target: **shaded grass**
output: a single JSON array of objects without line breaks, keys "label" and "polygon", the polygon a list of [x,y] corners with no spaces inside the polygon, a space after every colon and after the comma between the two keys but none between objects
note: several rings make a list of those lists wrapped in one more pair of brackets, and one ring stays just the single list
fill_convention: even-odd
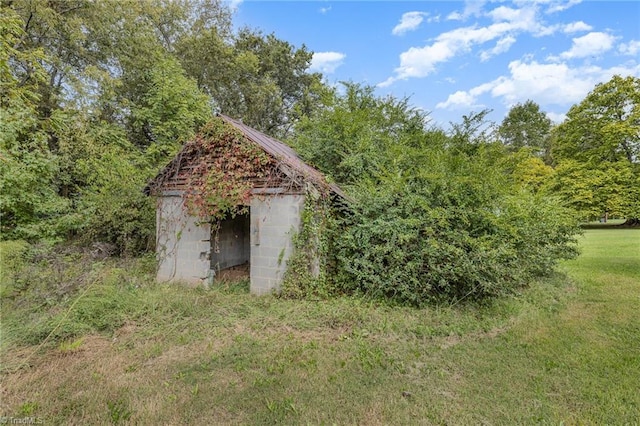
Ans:
[{"label": "shaded grass", "polygon": [[605,223],[598,220],[582,223],[581,226],[582,229],[613,229],[620,228],[621,224],[625,223],[626,219],[610,219]]},{"label": "shaded grass", "polygon": [[[194,421],[210,424],[498,424],[546,423],[585,424],[634,424],[640,417],[640,398],[636,389],[640,378],[640,257],[639,230],[587,230],[581,240],[583,255],[562,265],[562,272],[515,297],[481,305],[441,306],[421,310],[386,306],[350,298],[321,301],[295,301],[248,295],[245,284],[226,284],[207,290],[153,284],[146,260],[134,265],[103,264],[64,272],[70,278],[84,272],[91,288],[47,343],[24,363],[74,300],[61,295],[56,303],[34,306],[3,291],[2,392],[0,414],[17,417],[29,414],[54,423],[186,424]],[[30,284],[27,300],[40,303],[47,297],[31,294],[40,286]],[[75,295],[87,288],[78,283]]]}]

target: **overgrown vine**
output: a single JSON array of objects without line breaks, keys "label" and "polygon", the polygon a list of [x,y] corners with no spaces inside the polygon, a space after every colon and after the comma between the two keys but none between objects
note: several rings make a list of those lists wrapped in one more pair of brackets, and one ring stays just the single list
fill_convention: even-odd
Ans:
[{"label": "overgrown vine", "polygon": [[332,215],[331,200],[326,196],[310,188],[306,192],[304,208],[301,217],[300,230],[293,237],[293,252],[289,258],[281,287],[280,296],[288,298],[328,297],[332,292],[328,271],[331,265],[330,248],[332,226],[334,222]]},{"label": "overgrown vine", "polygon": [[192,169],[188,179],[187,189],[184,194],[185,204],[190,214],[194,215],[206,220],[216,221],[247,212],[255,180],[266,178],[273,162],[260,148],[247,141],[243,134],[232,126],[219,119],[214,119],[204,126],[199,134],[191,144],[195,160],[191,164]]}]

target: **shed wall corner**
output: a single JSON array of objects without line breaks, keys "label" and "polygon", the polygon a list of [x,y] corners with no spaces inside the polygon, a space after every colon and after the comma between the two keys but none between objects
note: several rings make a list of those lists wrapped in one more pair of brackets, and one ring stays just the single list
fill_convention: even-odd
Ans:
[{"label": "shed wall corner", "polygon": [[286,268],[287,261],[293,251],[293,235],[299,231],[302,212],[304,208],[304,195],[270,195],[252,197],[250,209],[250,243],[251,247],[250,266],[251,294],[264,294],[279,290]]}]

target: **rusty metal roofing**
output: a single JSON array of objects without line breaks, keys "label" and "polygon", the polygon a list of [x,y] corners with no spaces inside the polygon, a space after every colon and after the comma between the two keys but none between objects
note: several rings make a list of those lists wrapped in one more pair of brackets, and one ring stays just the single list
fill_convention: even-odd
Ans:
[{"label": "rusty metal roofing", "polygon": [[287,165],[305,178],[315,183],[328,188],[333,192],[343,198],[347,198],[341,189],[336,185],[328,182],[323,174],[300,159],[297,154],[291,147],[252,128],[237,120],[231,118],[222,114],[216,114],[222,119],[233,126],[246,136],[250,140],[259,146],[268,154]]},{"label": "rusty metal roofing", "polygon": [[[239,121],[218,113],[218,117],[238,130],[250,141],[257,145],[280,164],[279,171],[295,181],[303,180],[314,184],[318,189],[338,195],[345,200],[349,199],[338,186],[328,182],[323,174],[300,159],[297,154],[291,147],[252,128]],[[156,191],[159,186],[166,185],[168,181],[178,179],[180,170],[184,167],[182,156],[184,146],[180,153],[144,188],[143,192],[148,195]]]}]

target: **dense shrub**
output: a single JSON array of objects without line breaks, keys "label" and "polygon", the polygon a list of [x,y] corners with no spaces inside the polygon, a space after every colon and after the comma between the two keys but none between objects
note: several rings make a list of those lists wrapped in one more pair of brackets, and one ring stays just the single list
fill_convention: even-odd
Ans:
[{"label": "dense shrub", "polygon": [[571,257],[576,253],[572,243],[575,230],[574,221],[567,211],[553,201],[524,192],[499,198],[486,205],[474,205],[460,197],[456,199],[450,195],[459,190],[472,193],[478,190],[461,182],[450,182],[446,193],[439,190],[433,182],[419,188],[408,186],[397,192],[385,187],[364,190],[360,193],[352,215],[337,238],[339,268],[337,283],[344,291],[365,293],[375,297],[389,298],[401,303],[420,305],[430,301],[445,300],[478,299],[506,294],[551,271],[559,259]]},{"label": "dense shrub", "polygon": [[298,148],[304,156],[343,185],[354,199],[349,212],[335,227],[331,255],[335,257],[336,272],[328,286],[329,293],[363,293],[370,296],[418,306],[436,300],[454,301],[480,299],[507,294],[551,271],[558,260],[576,255],[574,236],[578,230],[571,212],[554,199],[535,191],[541,185],[524,185],[506,160],[508,155],[503,145],[495,142],[491,124],[485,122],[487,111],[463,117],[462,123],[453,125],[449,135],[436,128],[427,128],[428,118],[402,100],[376,98],[370,89],[348,84],[344,95],[336,95],[331,107],[299,126]]}]

